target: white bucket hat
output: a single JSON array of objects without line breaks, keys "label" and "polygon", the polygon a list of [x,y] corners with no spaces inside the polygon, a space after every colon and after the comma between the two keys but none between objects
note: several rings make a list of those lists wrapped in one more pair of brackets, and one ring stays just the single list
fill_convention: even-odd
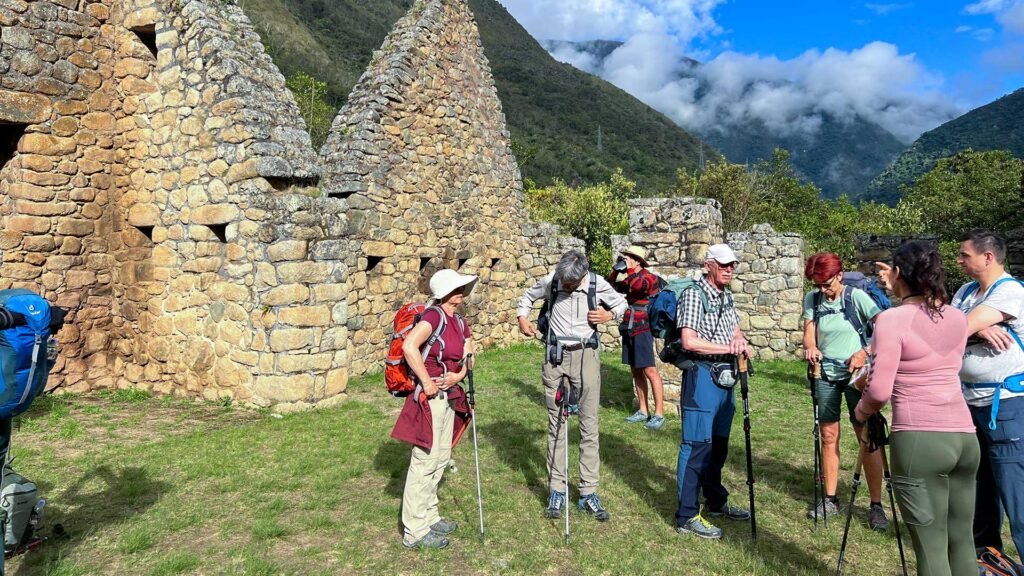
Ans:
[{"label": "white bucket hat", "polygon": [[460,287],[466,287],[463,295],[468,296],[477,281],[478,277],[473,275],[463,275],[452,269],[442,269],[432,275],[429,284],[433,300],[440,302],[445,297]]}]

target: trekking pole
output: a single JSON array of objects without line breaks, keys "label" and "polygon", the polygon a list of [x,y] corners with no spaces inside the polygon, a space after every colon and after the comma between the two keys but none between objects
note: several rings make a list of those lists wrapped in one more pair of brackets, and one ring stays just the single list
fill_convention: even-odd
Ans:
[{"label": "trekking pole", "polygon": [[749,404],[749,394],[748,375],[751,373],[748,356],[744,353],[739,356],[739,378],[743,408],[746,455],[747,479],[749,498],[750,515],[752,540],[756,541],[757,536],[756,525],[756,517],[751,440],[751,430]]},{"label": "trekking pole", "polygon": [[851,497],[847,514],[839,556],[836,575],[841,576],[842,572],[843,564],[853,512],[853,506],[859,486],[861,482],[862,459],[858,453],[851,489]]},{"label": "trekking pole", "polygon": [[466,359],[468,368],[468,398],[470,410],[473,434],[474,453],[479,514],[480,528],[480,535],[481,543],[483,543],[485,538],[484,517],[482,503],[482,493],[480,471],[478,443],[475,412],[475,392],[472,363],[473,354],[468,354]]},{"label": "trekking pole", "polygon": [[[826,492],[821,445],[819,406],[816,388],[821,376],[821,367],[820,362],[815,362],[808,365],[808,378],[812,404],[814,424],[813,432],[814,454],[814,499],[813,508],[815,531],[818,526],[818,502],[822,502],[822,520],[826,529],[828,528],[827,507],[825,503]],[[819,490],[822,497],[818,500]]]},{"label": "trekking pole", "polygon": [[561,413],[564,420],[564,443],[565,487],[565,541],[566,545],[570,545],[570,508],[569,504],[570,500],[569,487],[569,398],[571,386],[571,382],[567,383],[568,377],[563,377],[562,382],[563,395],[562,393]]},{"label": "trekking pole", "polygon": [[901,564],[903,576],[908,576],[907,565],[905,555],[894,496],[894,491],[891,482],[891,477],[885,445],[888,444],[888,437],[886,434],[886,442],[880,445],[882,465],[884,478],[889,498],[896,537]]}]

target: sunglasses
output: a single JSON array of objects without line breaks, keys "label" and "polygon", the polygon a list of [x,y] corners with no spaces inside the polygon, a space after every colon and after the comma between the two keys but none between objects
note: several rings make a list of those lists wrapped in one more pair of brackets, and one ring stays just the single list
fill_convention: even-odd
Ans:
[{"label": "sunglasses", "polygon": [[839,275],[838,274],[823,283],[815,283],[814,286],[820,290],[824,290],[832,286],[837,279],[838,279]]}]

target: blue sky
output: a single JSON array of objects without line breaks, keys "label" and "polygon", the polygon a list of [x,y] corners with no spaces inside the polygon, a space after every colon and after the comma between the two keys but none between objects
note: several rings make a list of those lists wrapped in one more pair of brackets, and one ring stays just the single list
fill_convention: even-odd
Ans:
[{"label": "blue sky", "polygon": [[[499,0],[536,39],[576,40],[611,39],[626,43],[607,59],[598,63],[588,54],[563,47],[552,52],[556,58],[607,79],[688,128],[697,130],[720,129],[755,117],[780,130],[814,132],[826,113],[839,118],[859,117],[882,126],[907,143],[926,131],[964,112],[1024,86],[1024,0],[869,2],[839,3],[835,2],[740,0]],[[680,72],[680,63],[685,55],[705,63],[700,69]]]}]

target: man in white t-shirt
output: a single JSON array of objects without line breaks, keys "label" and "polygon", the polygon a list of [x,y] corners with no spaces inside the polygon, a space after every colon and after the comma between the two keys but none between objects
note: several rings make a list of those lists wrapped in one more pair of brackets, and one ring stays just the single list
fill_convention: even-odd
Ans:
[{"label": "man in white t-shirt", "polygon": [[971,230],[964,235],[959,252],[958,263],[974,281],[961,287],[952,300],[953,305],[968,314],[969,339],[960,374],[964,393],[975,423],[982,452],[977,481],[974,535],[976,547],[992,546],[1002,551],[1001,527],[1003,510],[1009,518],[1012,536],[1019,555],[1024,555],[1024,395],[996,386],[1008,377],[1024,373],[1024,349],[1018,340],[1024,337],[1024,286],[1005,271],[1006,245],[1002,238],[987,230]]}]

